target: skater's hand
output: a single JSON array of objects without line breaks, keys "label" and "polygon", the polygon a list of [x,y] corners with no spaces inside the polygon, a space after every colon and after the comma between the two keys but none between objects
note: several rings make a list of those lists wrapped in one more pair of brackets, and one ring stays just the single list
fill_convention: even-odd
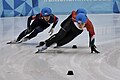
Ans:
[{"label": "skater's hand", "polygon": [[95,52],[96,53],[100,53],[96,48],[96,46],[91,46],[91,53]]},{"label": "skater's hand", "polygon": [[95,44],[94,47],[95,48],[97,48]]},{"label": "skater's hand", "polygon": [[54,30],[54,28],[51,28],[49,32],[47,32],[51,34],[49,35],[52,35]]}]

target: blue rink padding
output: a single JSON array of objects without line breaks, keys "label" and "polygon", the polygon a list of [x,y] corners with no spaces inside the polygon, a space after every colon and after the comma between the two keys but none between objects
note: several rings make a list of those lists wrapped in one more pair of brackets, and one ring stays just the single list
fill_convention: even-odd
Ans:
[{"label": "blue rink padding", "polygon": [[103,13],[101,14],[110,13],[120,13],[120,0],[0,0],[0,17],[22,16],[26,16],[33,15],[39,13],[42,8],[45,7],[50,7],[53,11],[54,14],[68,14],[73,10],[75,10],[79,8],[85,8],[87,11],[87,13],[94,14],[99,14]]},{"label": "blue rink padding", "polygon": [[[115,1],[113,6],[113,13],[120,13],[120,1],[119,1],[119,4],[117,3],[117,1]],[[118,6],[119,5],[119,6]]]}]

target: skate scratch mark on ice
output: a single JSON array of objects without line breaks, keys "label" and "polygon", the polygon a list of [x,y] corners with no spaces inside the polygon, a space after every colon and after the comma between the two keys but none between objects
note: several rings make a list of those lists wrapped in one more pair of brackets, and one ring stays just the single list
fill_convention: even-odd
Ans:
[{"label": "skate scratch mark on ice", "polygon": [[[75,60],[77,56],[78,58],[78,54],[75,54],[71,57],[70,62],[72,66],[73,66],[74,70],[78,71],[78,73],[81,73],[80,70],[81,69],[88,75],[93,78],[92,79],[92,80],[96,80],[93,76],[89,75],[91,74],[89,73],[84,69],[80,66],[82,65],[80,64],[75,63]],[[83,60],[82,56],[81,57]]]}]

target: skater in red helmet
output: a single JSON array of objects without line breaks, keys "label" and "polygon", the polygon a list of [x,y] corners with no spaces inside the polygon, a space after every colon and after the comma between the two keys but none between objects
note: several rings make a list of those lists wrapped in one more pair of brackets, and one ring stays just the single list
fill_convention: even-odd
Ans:
[{"label": "skater in red helmet", "polygon": [[[53,24],[49,32],[50,34],[50,36],[53,32],[54,27],[55,27],[58,22],[58,18],[54,15],[52,14],[52,10],[50,8],[46,7],[44,8],[40,11],[42,12],[34,16],[30,16],[28,19],[27,24],[27,29],[26,29],[18,36],[16,40],[8,42],[7,44],[18,43],[24,42],[33,38],[36,36],[37,36],[37,34],[43,31],[47,28],[53,23]],[[32,20],[34,20],[31,25],[30,24]],[[26,36],[27,35],[29,36]]]},{"label": "skater in red helmet", "polygon": [[91,47],[91,53],[95,52],[96,53],[100,53],[100,52],[96,50],[96,47],[94,43],[95,41],[94,34],[95,36],[94,28],[91,22],[86,15],[86,13],[87,15],[86,10],[82,9],[78,9],[77,11],[72,11],[72,12],[68,18],[64,20],[61,24],[61,28],[58,33],[53,35],[48,39],[43,42],[41,42],[40,41],[39,46],[43,46],[35,53],[41,52],[45,50],[49,47],[54,43],[57,43],[58,48],[60,46],[62,46],[68,43],[74,39],[76,37],[83,32],[83,28],[86,28],[89,33],[90,40],[89,47]]}]

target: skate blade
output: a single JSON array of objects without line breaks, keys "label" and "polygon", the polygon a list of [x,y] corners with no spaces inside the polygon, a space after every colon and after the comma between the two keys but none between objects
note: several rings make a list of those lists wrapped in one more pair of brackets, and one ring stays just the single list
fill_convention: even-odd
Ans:
[{"label": "skate blade", "polygon": [[18,44],[22,42],[10,42],[12,41],[5,43],[7,44]]},{"label": "skate blade", "polygon": [[5,44],[12,44],[12,42],[8,42]]},{"label": "skate blade", "polygon": [[45,53],[39,50],[34,53],[36,54],[41,53]]},{"label": "skate blade", "polygon": [[53,48],[60,48],[60,46],[56,46]]},{"label": "skate blade", "polygon": [[41,47],[40,45],[37,45],[36,48]]}]

